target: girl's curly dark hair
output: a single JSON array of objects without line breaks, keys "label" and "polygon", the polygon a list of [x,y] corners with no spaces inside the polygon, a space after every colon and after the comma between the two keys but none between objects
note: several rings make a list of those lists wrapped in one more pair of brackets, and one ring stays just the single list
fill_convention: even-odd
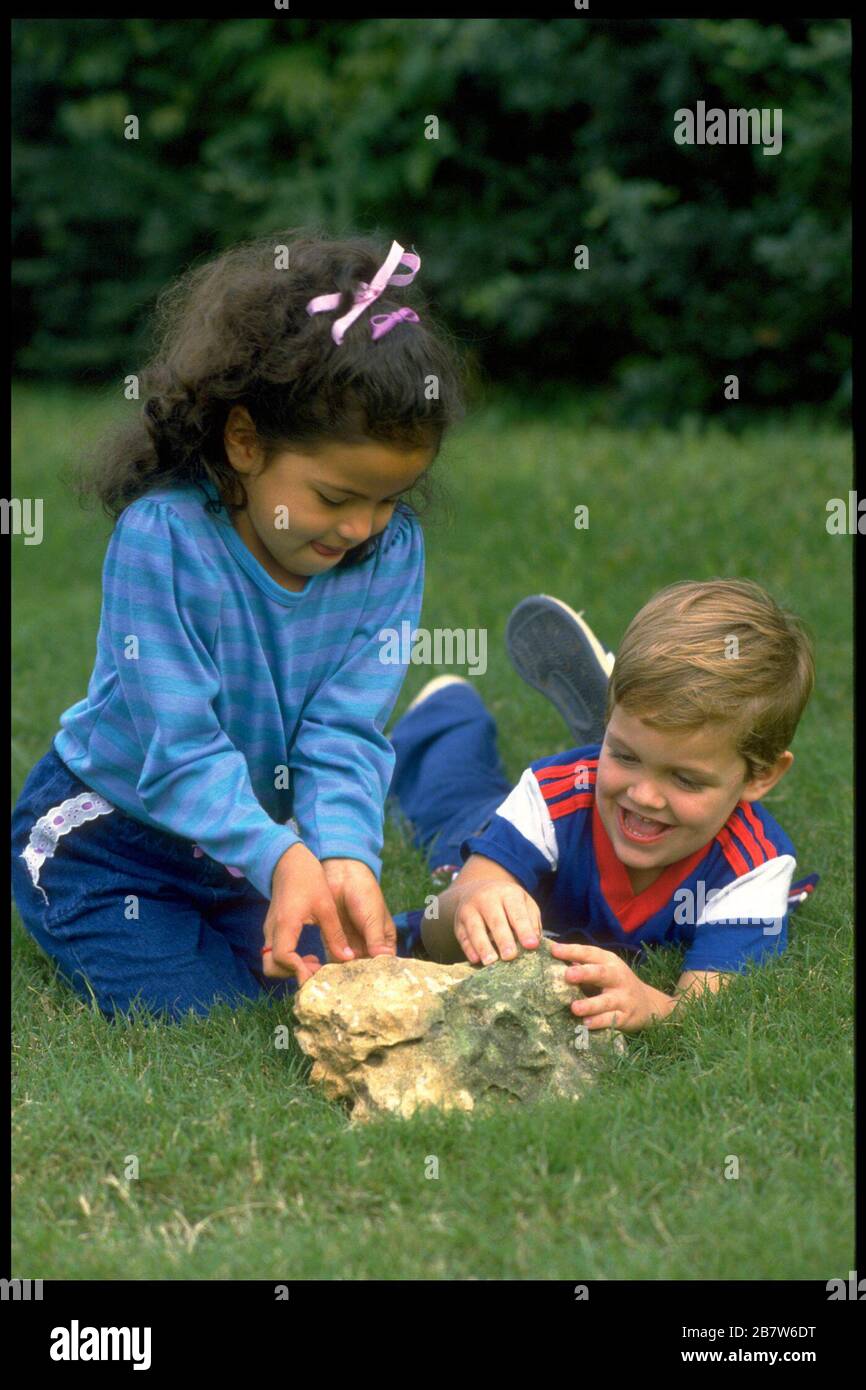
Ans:
[{"label": "girl's curly dark hair", "polygon": [[[379,442],[408,450],[432,447],[437,454],[446,430],[465,416],[465,366],[451,334],[434,319],[417,285],[390,287],[351,325],[339,347],[331,338],[331,325],[352,306],[359,281],[369,282],[386,257],[388,246],[373,236],[335,237],[309,227],[260,236],[240,243],[182,274],[157,297],[153,329],[156,346],[140,375],[141,409],[135,419],[113,424],[96,443],[74,473],[73,485],[83,505],[94,496],[113,520],[134,500],[153,488],[211,481],[229,514],[245,509],[243,484],[226,457],[223,430],[233,405],[245,406],[256,427],[265,466],[282,450],[314,453],[319,444]],[[378,340],[371,340],[370,315],[390,312],[406,304],[419,314],[419,322],[400,322]],[[338,291],[341,297],[337,310],[309,315],[305,307],[313,296]],[[349,551],[340,564],[356,563],[376,547],[377,536]],[[424,500],[430,495],[427,473],[412,493]],[[222,503],[207,498],[207,509],[217,511]]]}]

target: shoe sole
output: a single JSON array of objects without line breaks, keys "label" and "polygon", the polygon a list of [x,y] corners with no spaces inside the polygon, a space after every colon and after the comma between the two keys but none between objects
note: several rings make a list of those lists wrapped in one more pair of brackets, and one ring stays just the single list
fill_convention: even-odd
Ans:
[{"label": "shoe sole", "polygon": [[613,661],[581,616],[560,600],[544,594],[524,599],[512,612],[507,623],[505,638],[509,657],[516,671],[524,681],[549,699],[566,723],[578,746],[602,742],[609,673]]}]

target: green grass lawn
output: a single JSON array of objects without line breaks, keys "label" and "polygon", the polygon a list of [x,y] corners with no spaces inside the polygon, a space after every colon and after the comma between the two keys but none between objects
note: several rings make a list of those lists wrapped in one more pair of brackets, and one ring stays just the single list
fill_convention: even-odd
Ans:
[{"label": "green grass lawn", "polygon": [[[679,578],[754,577],[806,618],[817,641],[818,686],[793,746],[797,763],[766,803],[798,845],[798,873],[821,872],[818,893],[793,919],[790,948],[779,962],[736,979],[720,997],[692,1005],[678,1022],[635,1035],[579,1106],[553,1102],[484,1119],[435,1113],[350,1128],[343,1112],[308,1086],[306,1057],[274,1047],[275,1030],[291,1010],[274,1001],[175,1025],[112,1024],[87,1008],[54,974],[13,911],[13,1276],[58,1279],[829,1279],[853,1268],[851,539],[826,533],[826,502],[849,491],[850,447],[846,433],[801,421],[732,435],[720,428],[624,432],[589,423],[578,406],[533,412],[494,398],[448,444],[440,462],[454,509],[428,521],[425,626],[487,628],[488,669],[477,685],[499,722],[502,755],[513,778],[534,758],[570,745],[555,710],[513,675],[501,639],[509,610],[526,593],[549,592],[582,609],[603,640],[615,647],[633,613],[658,588]],[[84,694],[94,657],[108,520],[82,511],[58,477],[82,439],[106,418],[97,396],[26,386],[15,391],[15,496],[44,498],[44,543],[13,540],[14,625],[13,798],[54,735],[60,713]],[[386,841],[383,886],[391,910],[420,905],[429,886],[421,857],[392,826]],[[678,978],[681,954],[655,954],[642,975],[669,992]],[[440,669],[410,667],[397,712]],[[576,505],[589,506],[589,529],[574,529]],[[439,1157],[439,1179],[425,1178],[427,1156]],[[739,1179],[724,1178],[730,1155],[739,1158]],[[130,1155],[138,1158],[138,1180],[124,1177]]]}]

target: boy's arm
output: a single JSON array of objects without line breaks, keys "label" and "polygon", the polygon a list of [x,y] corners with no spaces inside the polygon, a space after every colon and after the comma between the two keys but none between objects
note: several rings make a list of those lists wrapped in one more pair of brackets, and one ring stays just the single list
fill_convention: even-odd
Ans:
[{"label": "boy's arm", "polygon": [[484,882],[511,884],[523,887],[512,874],[498,863],[475,852],[469,857],[453,883],[437,898],[438,914],[436,918],[423,918],[421,926],[422,943],[431,960],[442,964],[465,963],[466,957],[454,934],[454,917],[464,897]]},{"label": "boy's arm", "polygon": [[681,1000],[688,995],[692,997],[708,992],[717,993],[734,977],[734,972],[694,971],[686,971],[681,974],[677,984],[674,996],[665,995],[662,991],[656,991],[660,996],[659,1001],[665,1009],[665,1017],[671,1017]]}]

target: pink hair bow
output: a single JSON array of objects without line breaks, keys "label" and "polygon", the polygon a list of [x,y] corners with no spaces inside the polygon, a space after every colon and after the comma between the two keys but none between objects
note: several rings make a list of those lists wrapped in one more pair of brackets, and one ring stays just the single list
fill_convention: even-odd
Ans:
[{"label": "pink hair bow", "polygon": [[[387,285],[406,285],[412,282],[420,267],[420,258],[417,254],[405,251],[395,240],[386,259],[369,284],[361,281],[355,292],[353,307],[331,326],[331,337],[337,345],[341,344],[346,331],[368,306],[382,294]],[[377,339],[389,331],[398,322],[403,320],[416,322],[420,321],[417,314],[406,306],[386,315],[377,315],[371,318],[373,339]],[[337,293],[313,297],[305,308],[310,315],[336,308],[340,305],[341,295]],[[404,263],[411,268],[408,274],[391,274],[400,263]]]},{"label": "pink hair bow", "polygon": [[419,316],[411,307],[404,306],[391,313],[371,316],[371,336],[374,341],[389,331],[397,323],[401,321],[420,322]]}]

